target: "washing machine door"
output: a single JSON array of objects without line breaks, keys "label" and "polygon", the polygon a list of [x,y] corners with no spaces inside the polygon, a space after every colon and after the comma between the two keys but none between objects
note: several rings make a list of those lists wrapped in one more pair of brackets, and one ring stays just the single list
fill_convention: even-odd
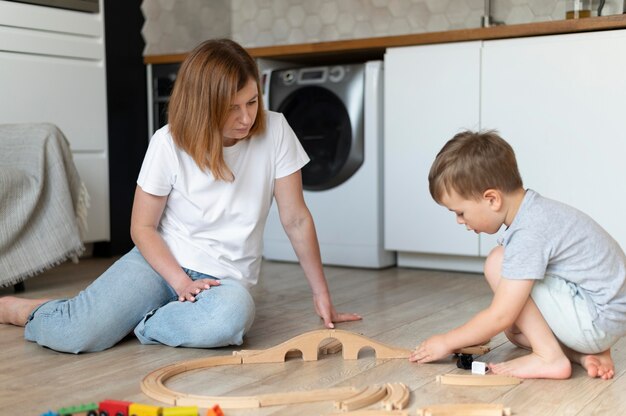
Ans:
[{"label": "washing machine door", "polygon": [[338,186],[350,178],[361,166],[364,158],[363,113],[364,65],[344,65],[340,66],[293,69],[277,71],[270,82],[270,109],[283,113],[311,160],[302,170],[303,187],[308,190],[325,190]]}]

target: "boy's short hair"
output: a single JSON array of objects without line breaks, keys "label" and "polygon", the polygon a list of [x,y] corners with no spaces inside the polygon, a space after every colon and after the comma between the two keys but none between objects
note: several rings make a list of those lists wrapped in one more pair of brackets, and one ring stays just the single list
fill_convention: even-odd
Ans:
[{"label": "boy's short hair", "polygon": [[494,130],[475,132],[469,130],[457,134],[445,144],[436,157],[429,172],[429,188],[431,195],[436,202],[440,203],[443,195],[448,194],[453,190],[462,198],[478,200],[487,189],[495,189],[508,193],[523,187],[521,176],[519,172],[514,151],[510,145]]}]

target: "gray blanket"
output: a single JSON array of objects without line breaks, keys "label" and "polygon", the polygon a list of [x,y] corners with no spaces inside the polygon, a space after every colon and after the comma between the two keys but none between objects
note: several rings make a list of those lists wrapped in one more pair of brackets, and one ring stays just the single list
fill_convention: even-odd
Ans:
[{"label": "gray blanket", "polygon": [[76,260],[84,249],[81,237],[85,231],[88,202],[88,194],[74,164],[67,139],[56,126],[46,123],[33,124],[10,124],[0,125],[0,287],[18,283],[68,259]]}]

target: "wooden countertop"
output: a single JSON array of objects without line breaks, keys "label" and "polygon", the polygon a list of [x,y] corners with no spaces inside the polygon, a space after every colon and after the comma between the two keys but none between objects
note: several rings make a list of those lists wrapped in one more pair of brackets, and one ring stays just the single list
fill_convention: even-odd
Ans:
[{"label": "wooden countertop", "polygon": [[[626,14],[578,19],[554,21],[513,25],[504,25],[485,28],[466,29],[437,32],[369,38],[300,44],[295,44],[247,48],[253,57],[301,62],[319,61],[323,58],[324,62],[340,61],[351,61],[373,59],[382,59],[386,48],[392,47],[431,44],[479,40],[487,40],[594,31],[626,28]],[[165,55],[149,55],[144,57],[144,63],[150,64],[180,63],[185,57],[187,53]]]}]

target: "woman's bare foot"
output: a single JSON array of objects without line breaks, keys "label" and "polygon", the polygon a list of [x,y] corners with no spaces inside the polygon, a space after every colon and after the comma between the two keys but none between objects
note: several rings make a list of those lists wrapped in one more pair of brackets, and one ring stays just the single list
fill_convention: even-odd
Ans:
[{"label": "woman's bare foot", "polygon": [[10,296],[6,296],[4,297],[0,297],[0,324],[10,324],[18,326],[25,326],[26,323],[32,311],[40,305],[48,301],[48,299],[27,299]]},{"label": "woman's bare foot", "polygon": [[586,369],[589,376],[593,378],[600,378],[605,380],[612,379],[614,375],[614,364],[609,350],[598,354],[581,355],[580,364]]},{"label": "woman's bare foot", "polygon": [[507,375],[522,378],[566,379],[570,377],[571,373],[571,364],[568,358],[564,355],[555,358],[550,360],[544,358],[534,353],[529,354],[506,362],[494,364],[489,362],[489,368],[494,374]]}]

